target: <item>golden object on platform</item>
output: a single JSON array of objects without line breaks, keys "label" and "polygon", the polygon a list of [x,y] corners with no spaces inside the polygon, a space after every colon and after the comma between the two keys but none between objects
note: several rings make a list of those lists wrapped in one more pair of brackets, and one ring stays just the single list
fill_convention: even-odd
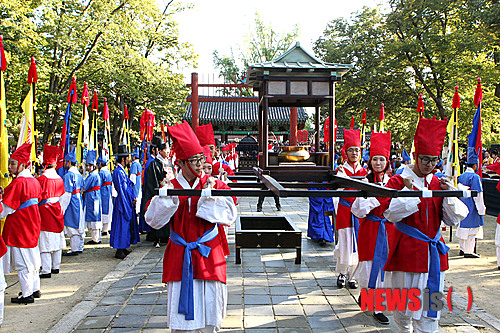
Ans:
[{"label": "golden object on platform", "polygon": [[305,149],[309,146],[284,146],[278,155],[278,160],[281,162],[302,162],[307,160],[310,156],[310,153]]}]

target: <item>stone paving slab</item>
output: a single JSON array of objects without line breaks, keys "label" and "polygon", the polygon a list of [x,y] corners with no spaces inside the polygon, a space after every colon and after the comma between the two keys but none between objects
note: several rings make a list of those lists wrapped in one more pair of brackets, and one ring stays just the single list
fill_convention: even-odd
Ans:
[{"label": "stone paving slab", "polygon": [[[288,198],[282,200],[283,212],[276,212],[268,197],[261,213],[256,213],[254,199],[244,198],[238,208],[241,215],[259,216],[279,214],[290,217],[303,232],[302,247],[302,263],[298,265],[294,263],[295,249],[242,249],[242,265],[236,265],[233,253],[227,257],[228,305],[221,332],[270,333],[283,333],[362,332],[397,332],[393,319],[390,315],[391,325],[383,326],[377,323],[370,312],[362,313],[354,300],[360,292],[336,288],[335,264],[333,260],[333,245],[322,247],[306,238],[307,214],[299,213],[296,207],[307,208],[307,200],[303,198]],[[76,327],[67,330],[80,333],[87,332],[137,332],[148,333],[171,332],[166,327],[166,313],[167,291],[161,280],[164,248],[156,249],[148,242],[144,242],[137,247],[142,248],[148,247],[143,258],[109,288],[105,294]],[[234,225],[229,230],[230,250],[234,251]],[[443,317],[443,323],[457,322],[455,316]]]}]

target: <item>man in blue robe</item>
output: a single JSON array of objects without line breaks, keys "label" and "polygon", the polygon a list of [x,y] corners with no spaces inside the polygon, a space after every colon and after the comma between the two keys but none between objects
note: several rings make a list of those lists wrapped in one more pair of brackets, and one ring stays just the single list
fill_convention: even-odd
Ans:
[{"label": "man in blue robe", "polygon": [[137,199],[136,210],[136,214],[140,214],[140,209],[142,193],[141,189],[142,179],[142,166],[139,159],[140,154],[139,147],[137,147],[132,154],[132,162],[130,168],[130,179],[134,185],[134,192]]},{"label": "man in blue robe", "polygon": [[117,194],[114,202],[110,235],[110,246],[117,250],[114,258],[123,259],[130,253],[127,249],[132,244],[137,244],[140,240],[135,210],[136,198],[134,192],[133,184],[128,177],[125,168],[130,164],[130,154],[127,150],[127,145],[120,145],[118,148],[118,153],[115,155],[117,159],[117,164],[112,176],[113,184]]},{"label": "man in blue robe", "polygon": [[97,160],[100,166],[99,176],[101,180],[101,187],[100,191],[101,199],[101,203],[102,235],[107,235],[111,221],[112,209],[113,205],[112,198],[112,176],[108,166],[108,158],[105,154],[101,153],[101,156]]},{"label": "man in blue robe", "polygon": [[101,244],[101,231],[102,227],[101,208],[101,186],[102,182],[97,169],[97,153],[94,149],[88,152],[86,159],[86,168],[88,175],[84,182],[84,188],[83,201],[86,225],[91,234],[91,240],[86,243],[90,245]]},{"label": "man in blue robe", "polygon": [[75,147],[65,155],[65,165],[68,170],[64,175],[65,194],[60,199],[61,205],[64,212],[64,231],[66,236],[70,238],[70,244],[71,250],[63,254],[63,256],[75,256],[82,252],[84,248],[85,227],[83,211],[83,205],[81,193],[83,186],[83,178],[76,166],[77,161],[76,160]]},{"label": "man in blue robe", "polygon": [[[334,231],[330,216],[325,216],[325,212],[334,212],[334,207],[332,198],[320,197],[309,197],[309,210],[308,227],[307,236],[316,241],[322,246],[326,246],[326,242],[334,243]],[[309,189],[313,191],[317,189]]]},{"label": "man in blue robe", "polygon": [[465,219],[461,221],[457,230],[456,235],[459,240],[460,254],[467,258],[480,258],[480,255],[476,251],[476,238],[483,239],[483,234],[484,216],[486,212],[486,208],[484,203],[482,183],[480,176],[475,171],[477,170],[479,161],[477,154],[475,151],[474,147],[469,147],[467,153],[467,168],[463,174],[458,177],[459,189],[469,189],[478,192],[478,197],[460,198],[467,206],[469,210],[469,213]]}]

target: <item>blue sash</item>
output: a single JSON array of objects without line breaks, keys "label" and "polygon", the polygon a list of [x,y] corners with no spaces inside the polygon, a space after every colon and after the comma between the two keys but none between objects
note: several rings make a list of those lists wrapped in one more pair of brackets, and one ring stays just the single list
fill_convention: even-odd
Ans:
[{"label": "blue sash", "polygon": [[41,206],[51,203],[55,203],[59,202],[59,197],[53,197],[49,198],[42,200],[39,202],[39,206]]},{"label": "blue sash", "polygon": [[[430,260],[427,285],[429,292],[429,306],[431,303],[431,295],[436,292],[439,292],[440,276],[440,264],[439,251],[444,255],[449,251],[449,247],[440,241],[441,235],[440,230],[438,230],[436,236],[432,239],[430,238],[419,230],[404,223],[399,222],[395,224],[396,229],[405,234],[416,239],[429,243],[430,249]],[[437,312],[429,308],[427,313],[428,317],[437,318]]]},{"label": "blue sash", "polygon": [[[356,216],[351,213],[351,225],[353,229],[353,253],[357,253],[357,244],[359,228],[359,220]],[[339,204],[340,204],[346,207],[351,208],[351,203],[345,199],[341,197],[339,199]]]},{"label": "blue sash", "polygon": [[33,199],[28,199],[28,200],[20,204],[18,210],[29,207],[30,206],[37,205],[38,203],[38,198],[31,198]]},{"label": "blue sash", "polygon": [[207,231],[199,238],[194,242],[187,243],[185,240],[171,229],[170,236],[170,241],[178,245],[185,247],[183,264],[181,286],[178,309],[178,313],[185,314],[185,320],[194,320],[194,306],[193,283],[193,270],[191,250],[197,249],[202,256],[207,257],[210,255],[211,248],[201,243],[207,242],[215,238],[218,234],[218,229],[216,225],[213,229]]},{"label": "blue sash", "polygon": [[381,276],[381,281],[384,281],[385,270],[384,272],[383,268],[387,260],[388,254],[388,250],[386,234],[385,222],[387,222],[387,219],[376,216],[372,214],[368,214],[366,217],[367,220],[375,222],[380,222],[378,230],[373,259],[370,275],[368,286],[371,289],[375,289],[377,278],[379,271]]}]

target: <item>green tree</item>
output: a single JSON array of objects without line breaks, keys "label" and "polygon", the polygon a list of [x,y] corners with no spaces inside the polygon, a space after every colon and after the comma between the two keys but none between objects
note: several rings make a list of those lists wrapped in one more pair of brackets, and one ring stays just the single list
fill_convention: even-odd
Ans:
[{"label": "green tree", "polygon": [[[270,61],[285,52],[299,36],[299,30],[296,24],[291,32],[279,33],[265,23],[260,17],[257,12],[255,15],[255,27],[252,27],[245,37],[243,43],[239,48],[239,55],[235,57],[232,49],[230,55],[221,55],[216,49],[213,53],[214,65],[225,82],[238,84],[242,83],[241,78],[245,76],[248,64]],[[225,89],[221,91],[225,95],[231,95],[236,94],[244,96],[253,96],[251,89]]]},{"label": "green tree", "polygon": [[[2,20],[0,32],[4,37],[4,44],[9,57],[8,84],[9,117],[15,124],[19,110],[19,102],[27,89],[25,82],[30,55],[36,56],[39,76],[37,114],[39,120],[38,129],[44,134],[44,141],[62,126],[62,118],[66,105],[65,98],[73,76],[77,77],[77,91],[80,96],[84,81],[88,82],[89,90],[98,90],[101,110],[104,96],[108,99],[114,141],[116,145],[122,132],[122,115],[124,104],[128,105],[132,128],[136,133],[139,129],[138,117],[144,108],[150,108],[160,117],[177,118],[182,111],[182,102],[187,93],[181,74],[176,71],[192,64],[196,59],[189,44],[179,42],[175,14],[188,8],[171,0],[160,10],[154,0],[126,0],[116,1],[94,0],[85,1],[75,0],[20,1],[0,0],[0,16]],[[71,133],[76,135],[81,111],[81,106],[74,106]]]}]

